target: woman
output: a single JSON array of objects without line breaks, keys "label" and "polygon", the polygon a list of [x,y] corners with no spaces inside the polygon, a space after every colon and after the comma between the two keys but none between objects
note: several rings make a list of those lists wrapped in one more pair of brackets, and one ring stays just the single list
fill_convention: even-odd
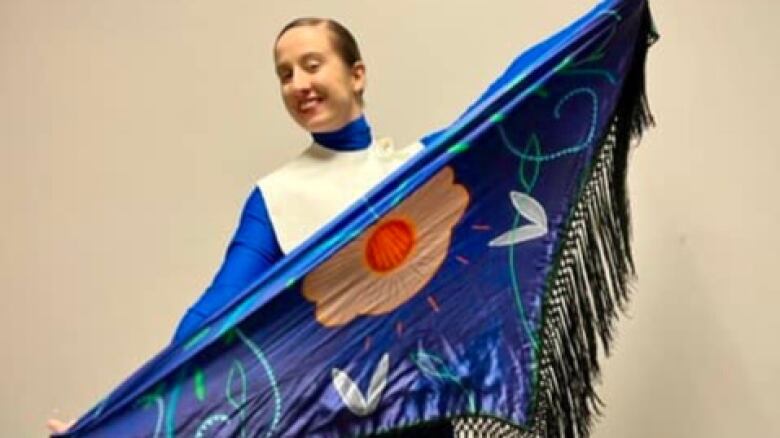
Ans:
[{"label": "woman", "polygon": [[[229,302],[276,262],[388,175],[422,147],[418,142],[399,151],[386,140],[374,141],[363,111],[363,94],[366,82],[366,70],[355,39],[346,28],[331,19],[303,18],[293,21],[283,28],[275,41],[274,58],[284,104],[294,121],[313,136],[313,144],[298,157],[258,182],[245,204],[238,228],[228,247],[224,262],[210,286],[195,304],[191,306],[179,324],[173,338],[174,343],[181,342],[196,333],[206,318]],[[430,428],[420,432],[425,436],[451,436],[451,426],[443,423],[434,430]],[[54,432],[63,432],[73,424],[50,419],[48,426]]]},{"label": "woman", "polygon": [[294,20],[281,31],[275,43],[274,58],[284,104],[293,120],[313,136],[313,144],[299,156],[276,171],[260,180],[247,201],[236,233],[228,248],[224,263],[211,285],[199,300],[189,309],[176,331],[173,341],[178,342],[194,334],[205,319],[231,300],[267,269],[342,211],[406,160],[408,154],[422,147],[417,143],[401,151],[395,149],[387,140],[373,141],[370,128],[363,113],[363,94],[366,78],[366,71],[357,44],[349,31],[335,21],[315,18]]}]

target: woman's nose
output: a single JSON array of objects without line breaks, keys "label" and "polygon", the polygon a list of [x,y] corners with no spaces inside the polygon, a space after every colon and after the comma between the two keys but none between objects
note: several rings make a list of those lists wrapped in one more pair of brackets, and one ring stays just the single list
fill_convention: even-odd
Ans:
[{"label": "woman's nose", "polygon": [[294,90],[299,91],[304,90],[308,90],[311,86],[311,81],[308,75],[305,72],[300,71],[293,73],[292,84]]}]

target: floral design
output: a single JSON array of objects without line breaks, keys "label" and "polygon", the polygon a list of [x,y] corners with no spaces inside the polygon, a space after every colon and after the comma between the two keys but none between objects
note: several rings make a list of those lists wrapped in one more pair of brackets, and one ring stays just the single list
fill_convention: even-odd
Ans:
[{"label": "floral design", "polygon": [[302,292],[305,298],[316,305],[315,318],[326,327],[345,325],[360,315],[380,315],[389,313],[410,299],[424,287],[436,273],[447,256],[453,227],[458,223],[468,205],[469,195],[462,185],[454,183],[454,171],[449,167],[445,167],[378,221],[324,262],[303,279]]}]

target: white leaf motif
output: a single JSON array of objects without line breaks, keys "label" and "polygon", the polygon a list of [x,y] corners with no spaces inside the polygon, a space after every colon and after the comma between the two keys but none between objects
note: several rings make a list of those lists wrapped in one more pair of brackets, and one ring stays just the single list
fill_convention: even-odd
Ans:
[{"label": "white leaf motif", "polygon": [[360,416],[367,416],[374,412],[378,406],[383,391],[387,383],[387,376],[389,369],[389,353],[384,353],[371,378],[366,398],[360,390],[356,383],[352,380],[346,372],[337,368],[333,368],[332,373],[333,384],[346,407],[354,414]]},{"label": "white leaf motif", "polygon": [[522,192],[512,191],[510,194],[510,198],[515,209],[524,217],[533,223],[541,226],[547,229],[547,216],[543,206],[536,200],[532,197]]},{"label": "white leaf motif", "polygon": [[491,240],[487,245],[492,247],[507,246],[523,242],[544,236],[548,233],[547,215],[542,205],[536,200],[530,196],[520,192],[512,191],[509,194],[512,205],[521,216],[532,223],[509,230],[501,235]]}]

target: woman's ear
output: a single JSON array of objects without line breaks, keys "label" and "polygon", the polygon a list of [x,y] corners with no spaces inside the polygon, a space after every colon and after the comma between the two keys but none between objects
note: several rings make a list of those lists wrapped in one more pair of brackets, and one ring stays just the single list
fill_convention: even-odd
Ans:
[{"label": "woman's ear", "polygon": [[353,82],[353,91],[357,94],[361,96],[365,88],[366,80],[366,69],[365,64],[361,61],[356,61],[351,68],[351,74]]}]

